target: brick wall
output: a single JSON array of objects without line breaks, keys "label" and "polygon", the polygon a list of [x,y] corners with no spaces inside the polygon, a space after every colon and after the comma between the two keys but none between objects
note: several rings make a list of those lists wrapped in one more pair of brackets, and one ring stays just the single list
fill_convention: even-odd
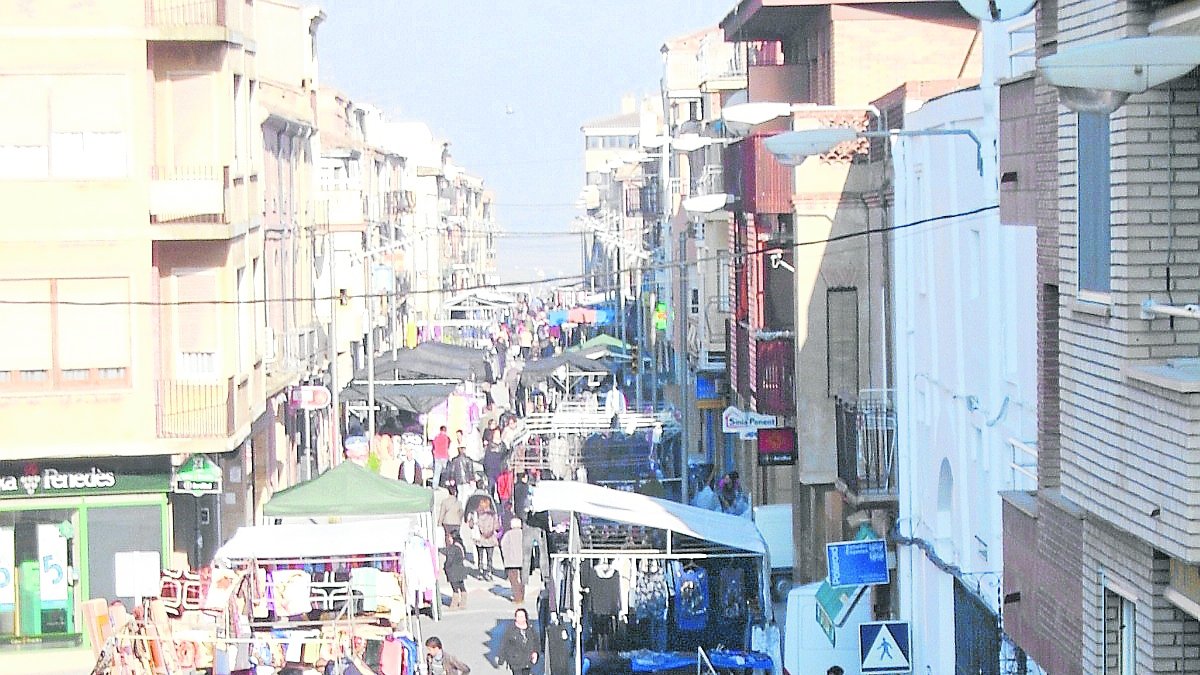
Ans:
[{"label": "brick wall", "polygon": [[[1076,115],[1064,108],[1059,112],[1060,298],[1061,467],[1063,495],[1082,507],[1172,555],[1194,561],[1200,558],[1200,527],[1192,516],[1200,506],[1200,422],[1196,415],[1197,394],[1143,383],[1134,377],[1142,369],[1177,357],[1200,357],[1200,322],[1184,319],[1142,320],[1139,307],[1147,298],[1179,305],[1200,301],[1200,146],[1195,142],[1200,123],[1200,80],[1195,73],[1134,97],[1111,116],[1112,170],[1112,292],[1100,303],[1076,296]],[[1118,26],[1131,31],[1143,19],[1137,13],[1111,14],[1108,4],[1092,12],[1098,30]],[[1076,3],[1059,13],[1063,22],[1096,3]],[[1166,379],[1187,386],[1188,379],[1164,372]],[[1076,25],[1071,34],[1082,37],[1085,27]]]},{"label": "brick wall", "polygon": [[[1003,607],[1003,627],[1005,632],[1043,668],[1056,675],[1079,675],[1083,674],[1080,657],[1082,589],[1080,564],[1084,537],[1082,513],[1057,499],[1052,493],[1042,493],[1036,499],[1023,493],[1005,494],[1002,509],[1004,533],[1004,593],[1011,598]],[[1020,593],[1020,600],[1011,601],[1014,593]]]},{"label": "brick wall", "polygon": [[1200,623],[1173,605],[1162,596],[1169,580],[1169,559],[1145,543],[1097,519],[1088,518],[1083,527],[1083,560],[1085,568],[1093,572],[1083,575],[1082,664],[1085,672],[1100,672],[1103,655],[1103,592],[1107,587],[1122,595],[1132,594],[1135,605],[1135,637],[1136,651],[1134,673],[1200,673]]}]

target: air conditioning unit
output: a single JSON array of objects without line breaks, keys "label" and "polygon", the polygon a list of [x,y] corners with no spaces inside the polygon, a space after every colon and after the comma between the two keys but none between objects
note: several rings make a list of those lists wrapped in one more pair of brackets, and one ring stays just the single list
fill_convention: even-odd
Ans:
[{"label": "air conditioning unit", "polygon": [[264,363],[272,363],[277,359],[276,348],[276,343],[274,330],[270,327],[263,327],[261,339],[262,343],[262,357]]}]

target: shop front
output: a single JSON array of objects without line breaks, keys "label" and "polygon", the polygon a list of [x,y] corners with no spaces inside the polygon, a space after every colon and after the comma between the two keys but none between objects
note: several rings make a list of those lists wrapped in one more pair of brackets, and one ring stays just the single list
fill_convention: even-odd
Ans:
[{"label": "shop front", "polygon": [[131,551],[169,552],[170,534],[167,494],[170,487],[170,457],[137,457],[88,460],[36,460],[0,462],[0,642],[79,641],[81,636],[79,605],[89,598],[121,599],[128,603],[133,599],[116,596],[116,553]]}]

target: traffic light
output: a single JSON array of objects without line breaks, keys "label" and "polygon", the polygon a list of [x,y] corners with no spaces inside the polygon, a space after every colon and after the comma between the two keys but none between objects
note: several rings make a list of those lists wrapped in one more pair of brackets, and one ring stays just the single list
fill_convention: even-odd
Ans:
[{"label": "traffic light", "polygon": [[631,372],[634,374],[638,374],[640,367],[640,355],[638,347],[635,345],[630,347],[629,353],[631,358],[630,365]]}]

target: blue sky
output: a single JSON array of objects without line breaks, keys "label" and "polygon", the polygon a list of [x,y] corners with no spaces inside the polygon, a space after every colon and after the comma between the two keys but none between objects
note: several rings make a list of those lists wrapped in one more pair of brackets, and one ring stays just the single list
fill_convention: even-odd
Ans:
[{"label": "blue sky", "polygon": [[578,211],[571,206],[584,182],[581,124],[587,120],[619,113],[621,95],[657,93],[662,65],[659,49],[665,40],[716,24],[734,7],[736,0],[417,0],[344,0],[324,6],[328,17],[318,33],[321,84],[338,88],[354,99],[379,106],[393,119],[418,119],[427,122],[436,134],[450,141],[454,159],[496,191],[500,227],[513,232],[546,232],[544,236],[515,235],[501,238],[499,255],[504,281],[518,281],[579,272],[579,238],[562,234]]}]

